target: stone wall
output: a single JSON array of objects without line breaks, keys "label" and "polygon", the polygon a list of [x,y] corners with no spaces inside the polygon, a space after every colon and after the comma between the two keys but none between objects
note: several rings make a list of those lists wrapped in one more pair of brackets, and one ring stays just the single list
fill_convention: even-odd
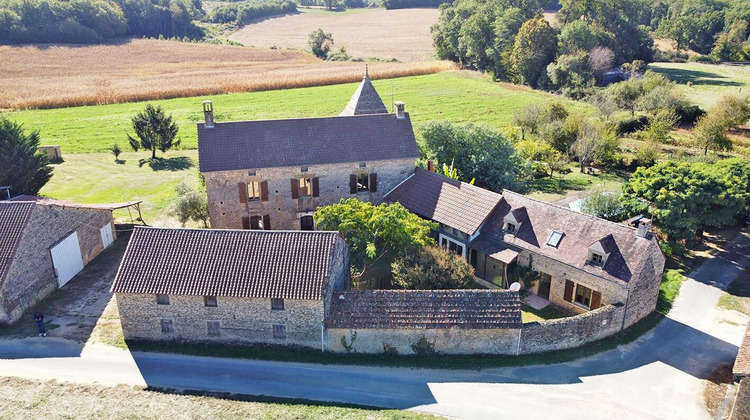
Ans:
[{"label": "stone wall", "polygon": [[[11,323],[20,318],[25,311],[57,289],[57,281],[50,252],[51,248],[73,232],[77,232],[84,266],[94,259],[103,249],[100,228],[112,222],[112,212],[108,210],[89,209],[45,204],[35,204],[23,233],[12,263],[5,279],[0,288],[0,323]],[[114,224],[111,223],[113,238],[115,238]]]},{"label": "stone wall", "polygon": [[[300,230],[300,216],[312,215],[318,207],[337,203],[343,198],[356,198],[378,204],[382,202],[385,194],[415,172],[414,158],[381,161],[367,161],[364,168],[360,168],[360,162],[307,166],[307,172],[301,172],[301,166],[242,170],[204,173],[208,198],[211,228],[242,229],[242,217],[260,216],[269,215],[272,230]],[[268,201],[255,200],[241,203],[237,184],[244,183],[268,181]],[[319,178],[319,197],[305,196],[293,200],[291,190],[291,180],[302,177]],[[375,193],[365,192],[351,195],[349,186],[350,174],[377,173],[377,188]]]},{"label": "stone wall", "polygon": [[324,287],[324,310],[325,316],[328,316],[331,305],[331,299],[336,298],[335,291],[348,290],[350,285],[349,245],[340,236],[336,241],[333,251],[330,257],[329,270],[331,277]]},{"label": "stone wall", "polygon": [[521,336],[520,354],[525,354],[572,348],[610,336],[620,331],[624,314],[624,305],[618,304],[604,306],[598,309],[572,317],[545,321],[527,323],[523,325]]},{"label": "stone wall", "polygon": [[[395,348],[399,355],[411,355],[415,354],[411,346],[423,337],[430,343],[434,343],[434,350],[441,354],[502,354],[511,355],[517,352],[520,329],[473,329],[451,328],[449,329],[361,329],[357,330],[339,329],[328,329],[326,333],[326,350],[339,353],[346,352],[341,342],[341,338],[345,337],[347,345],[353,345],[353,351],[361,353],[383,353],[385,345]],[[356,338],[352,342],[352,334],[356,334]]]},{"label": "stone wall", "polygon": [[640,272],[640,276],[632,278],[629,284],[630,293],[626,303],[626,314],[624,322],[625,329],[630,326],[655,310],[658,299],[660,285],[664,261],[661,262],[662,269],[657,274],[653,257],[649,257],[643,261],[644,269]]},{"label": "stone wall", "polygon": [[[169,295],[169,305],[158,304],[155,295],[117,293],[116,298],[125,339],[205,341],[278,344],[283,345],[296,345],[320,348],[321,344],[323,319],[323,300],[298,300],[284,299],[284,310],[271,310],[271,299],[263,298],[243,298],[217,297],[217,307],[205,307],[203,296],[187,296]],[[208,335],[208,321],[219,321],[219,335]],[[274,338],[274,325],[284,325],[287,338]],[[162,333],[162,320],[172,320],[173,333]]]}]

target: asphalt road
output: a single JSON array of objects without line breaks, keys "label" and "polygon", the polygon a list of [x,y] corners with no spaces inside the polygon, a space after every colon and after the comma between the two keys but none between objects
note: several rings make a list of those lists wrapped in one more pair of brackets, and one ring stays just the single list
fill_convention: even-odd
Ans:
[{"label": "asphalt road", "polygon": [[710,260],[692,273],[684,285],[670,315],[653,330],[634,342],[595,356],[564,364],[461,371],[351,366],[335,366],[211,358],[128,352],[101,346],[80,347],[66,340],[48,337],[0,341],[0,375],[90,383],[144,385],[155,387],[202,390],[340,402],[423,411],[460,418],[523,419],[547,418],[564,419],[705,419],[709,418],[701,399],[704,380],[715,367],[734,360],[748,317],[734,312],[715,309],[722,290],[750,264],[750,234],[740,235],[728,248],[733,250]]}]

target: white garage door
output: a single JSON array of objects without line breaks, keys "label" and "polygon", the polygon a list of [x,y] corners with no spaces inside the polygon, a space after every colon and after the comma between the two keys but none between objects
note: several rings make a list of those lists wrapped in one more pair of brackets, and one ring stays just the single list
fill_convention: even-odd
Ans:
[{"label": "white garage door", "polygon": [[102,240],[103,248],[106,248],[113,243],[113,236],[112,232],[111,223],[107,223],[105,226],[100,229],[101,236]]},{"label": "white garage door", "polygon": [[53,264],[57,276],[58,286],[62,287],[79,272],[83,269],[83,265],[78,236],[77,232],[74,232],[50,250],[52,256]]}]

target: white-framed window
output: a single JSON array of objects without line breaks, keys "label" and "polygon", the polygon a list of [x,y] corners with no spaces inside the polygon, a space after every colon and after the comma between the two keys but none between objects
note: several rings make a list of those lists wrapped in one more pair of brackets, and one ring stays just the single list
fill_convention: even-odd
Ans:
[{"label": "white-framed window", "polygon": [[459,256],[466,261],[466,256],[467,250],[465,245],[453,239],[442,234],[440,234],[439,237],[440,242],[440,246]]},{"label": "white-framed window", "polygon": [[604,262],[604,257],[601,255],[596,253],[592,253],[591,256],[591,262],[595,265],[602,266]]},{"label": "white-framed window", "polygon": [[247,183],[248,189],[248,201],[259,201],[261,197],[260,181],[252,181]]}]

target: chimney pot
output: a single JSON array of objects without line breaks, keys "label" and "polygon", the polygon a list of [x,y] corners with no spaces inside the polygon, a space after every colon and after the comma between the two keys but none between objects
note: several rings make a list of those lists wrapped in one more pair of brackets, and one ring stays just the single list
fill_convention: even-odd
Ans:
[{"label": "chimney pot", "polygon": [[434,164],[433,160],[428,160],[428,169],[430,172],[434,172]]},{"label": "chimney pot", "polygon": [[205,123],[204,128],[213,128],[214,126],[213,110],[212,101],[208,100],[203,101],[203,110],[205,119]]},{"label": "chimney pot", "polygon": [[639,224],[637,236],[642,238],[646,237],[650,229],[651,225],[651,220],[646,218],[642,218]]},{"label": "chimney pot", "polygon": [[404,110],[405,106],[404,102],[398,101],[397,100],[394,104],[396,112],[396,115],[397,119],[404,119],[405,117],[405,112]]}]

